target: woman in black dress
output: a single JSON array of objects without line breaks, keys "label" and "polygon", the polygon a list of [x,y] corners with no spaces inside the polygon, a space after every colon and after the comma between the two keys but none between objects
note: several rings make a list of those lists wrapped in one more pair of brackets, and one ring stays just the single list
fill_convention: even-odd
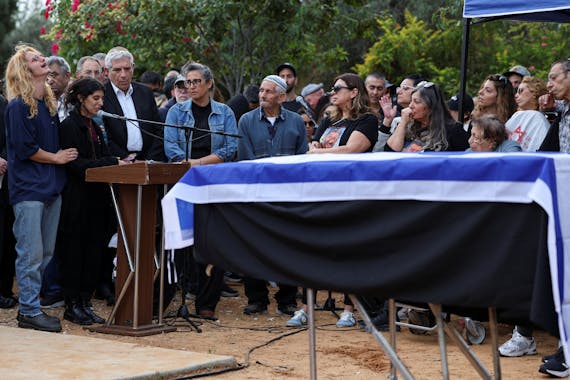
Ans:
[{"label": "woman in black dress", "polygon": [[74,107],[68,117],[62,122],[59,135],[61,147],[77,149],[79,154],[76,160],[66,164],[67,183],[62,193],[62,205],[57,244],[61,257],[62,283],[66,306],[63,318],[77,324],[88,325],[95,323],[104,323],[104,319],[94,313],[90,301],[98,281],[100,257],[103,253],[112,233],[107,228],[111,215],[111,204],[110,191],[107,185],[102,183],[90,183],[85,181],[85,171],[90,168],[126,163],[110,155],[104,141],[102,131],[91,119],[103,106],[104,86],[93,78],[86,78],[74,82],[69,89],[66,98],[66,105]]}]

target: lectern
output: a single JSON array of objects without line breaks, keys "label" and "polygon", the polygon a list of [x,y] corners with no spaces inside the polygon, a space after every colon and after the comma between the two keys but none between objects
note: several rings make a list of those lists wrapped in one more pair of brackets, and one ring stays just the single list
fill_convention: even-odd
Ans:
[{"label": "lectern", "polygon": [[[143,336],[176,330],[176,327],[162,325],[162,299],[160,302],[158,323],[153,323],[153,287],[155,275],[159,273],[162,287],[164,261],[164,250],[162,248],[159,260],[155,252],[157,202],[158,187],[176,183],[190,167],[190,163],[164,163],[140,162],[131,164],[93,168],[86,170],[86,182],[104,182],[110,185],[114,205],[118,220],[117,273],[115,285],[116,303],[105,325],[88,329],[95,332],[134,336]],[[162,298],[162,288],[160,293]]]}]

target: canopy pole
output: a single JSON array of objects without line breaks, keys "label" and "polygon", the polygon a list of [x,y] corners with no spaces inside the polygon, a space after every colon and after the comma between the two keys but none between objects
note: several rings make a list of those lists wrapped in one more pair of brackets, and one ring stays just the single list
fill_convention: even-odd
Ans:
[{"label": "canopy pole", "polygon": [[460,89],[459,93],[458,106],[458,121],[463,124],[464,111],[463,102],[464,97],[465,99],[466,88],[467,68],[468,52],[470,29],[471,19],[465,17],[464,20],[462,42],[461,66],[460,81]]}]

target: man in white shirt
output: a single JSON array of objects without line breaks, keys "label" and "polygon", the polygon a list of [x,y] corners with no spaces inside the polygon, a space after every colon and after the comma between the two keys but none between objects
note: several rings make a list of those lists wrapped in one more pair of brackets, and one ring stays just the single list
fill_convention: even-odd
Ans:
[{"label": "man in white shirt", "polygon": [[[106,85],[106,89],[103,109],[107,112],[123,116],[129,119],[135,119],[161,122],[152,90],[146,86],[132,81],[134,69],[134,59],[131,53],[123,48],[113,48],[108,52],[105,62],[109,76],[109,81]],[[123,159],[130,156],[138,160],[145,160],[164,161],[163,144],[161,139],[163,135],[162,127],[156,124],[141,122],[134,120],[127,121],[113,118],[105,118],[105,125],[107,129],[111,154],[115,155]]]}]

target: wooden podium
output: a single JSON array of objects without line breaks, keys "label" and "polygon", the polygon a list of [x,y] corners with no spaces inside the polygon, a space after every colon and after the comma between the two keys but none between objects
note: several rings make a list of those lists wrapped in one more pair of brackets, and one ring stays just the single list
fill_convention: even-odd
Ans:
[{"label": "wooden podium", "polygon": [[[93,168],[86,170],[86,181],[109,183],[118,220],[117,267],[117,275],[115,285],[116,302],[105,325],[91,328],[89,330],[102,333],[135,336],[145,336],[165,332],[176,331],[175,327],[162,325],[162,292],[164,260],[164,249],[160,249],[161,253],[159,259],[155,253],[156,246],[155,242],[158,198],[157,197],[159,186],[163,186],[166,193],[166,185],[176,183],[190,167],[190,163],[156,163],[140,162],[127,165]],[[153,287],[157,272],[160,276],[161,294],[158,323],[153,323]]]}]

